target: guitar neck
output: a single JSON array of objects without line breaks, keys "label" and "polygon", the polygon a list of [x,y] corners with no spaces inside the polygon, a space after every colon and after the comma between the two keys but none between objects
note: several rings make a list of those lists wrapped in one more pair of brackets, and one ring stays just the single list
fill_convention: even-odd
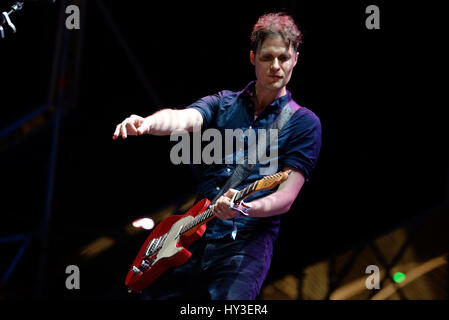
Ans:
[{"label": "guitar neck", "polygon": [[[181,229],[180,234],[182,234],[196,227],[206,223],[214,218],[215,216],[211,207],[213,203],[211,203],[208,209],[196,217],[189,223]],[[256,191],[257,185],[260,181],[257,181],[237,192],[237,193],[233,202],[237,203],[241,201]]]}]

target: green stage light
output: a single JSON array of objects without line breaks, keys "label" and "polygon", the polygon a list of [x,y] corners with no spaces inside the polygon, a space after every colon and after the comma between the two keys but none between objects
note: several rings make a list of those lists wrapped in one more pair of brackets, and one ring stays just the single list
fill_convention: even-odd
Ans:
[{"label": "green stage light", "polygon": [[400,283],[404,281],[405,279],[405,274],[400,272],[396,272],[393,276],[393,280],[397,283]]}]

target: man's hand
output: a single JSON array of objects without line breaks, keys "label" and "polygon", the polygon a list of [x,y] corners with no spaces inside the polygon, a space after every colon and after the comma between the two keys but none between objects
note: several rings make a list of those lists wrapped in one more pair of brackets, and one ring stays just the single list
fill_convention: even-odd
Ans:
[{"label": "man's hand", "polygon": [[[283,171],[291,170],[289,178],[280,185],[277,191],[244,205],[241,204],[236,208],[244,212],[243,214],[248,215],[251,217],[268,217],[285,213],[289,211],[291,206],[296,198],[305,181],[304,175],[297,169],[290,167],[284,167]],[[230,219],[241,214],[238,210],[233,209],[229,207],[232,198],[237,190],[231,189],[218,199],[213,207],[213,212],[216,217],[223,219]]]},{"label": "man's hand", "polygon": [[125,140],[129,134],[131,136],[136,135],[149,134],[152,122],[152,118],[150,117],[144,118],[136,115],[132,115],[127,118],[121,123],[117,126],[112,138],[114,140],[121,136]]},{"label": "man's hand", "polygon": [[212,208],[213,208],[213,214],[217,217],[224,220],[233,218],[240,215],[241,214],[237,211],[229,207],[231,203],[231,200],[234,195],[234,194],[239,191],[234,189],[230,189],[216,201]]}]

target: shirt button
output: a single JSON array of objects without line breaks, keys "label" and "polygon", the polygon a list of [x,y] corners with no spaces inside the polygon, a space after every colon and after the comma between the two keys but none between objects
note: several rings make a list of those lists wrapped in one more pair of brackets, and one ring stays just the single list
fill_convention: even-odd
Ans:
[{"label": "shirt button", "polygon": [[220,190],[220,186],[219,188],[217,185],[216,190]]}]

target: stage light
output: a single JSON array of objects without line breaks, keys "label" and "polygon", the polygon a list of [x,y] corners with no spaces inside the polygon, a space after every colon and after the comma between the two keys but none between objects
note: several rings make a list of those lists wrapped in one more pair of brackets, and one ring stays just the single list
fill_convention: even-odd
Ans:
[{"label": "stage light", "polygon": [[393,276],[393,280],[397,283],[400,283],[404,281],[405,279],[405,274],[400,272],[396,272]]},{"label": "stage light", "polygon": [[153,220],[150,218],[142,218],[137,220],[136,220],[131,224],[136,228],[142,228],[148,230],[152,229],[153,228],[155,224]]}]

